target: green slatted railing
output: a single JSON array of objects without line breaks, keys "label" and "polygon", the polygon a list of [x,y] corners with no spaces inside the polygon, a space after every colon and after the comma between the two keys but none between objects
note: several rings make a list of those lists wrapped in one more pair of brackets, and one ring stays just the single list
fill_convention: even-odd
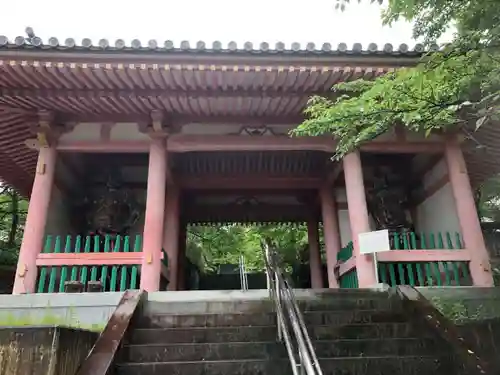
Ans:
[{"label": "green slatted railing", "polygon": [[[358,282],[356,269],[354,268],[339,277],[339,282],[340,288],[358,288]],[[337,261],[343,263],[341,262],[346,262],[352,257],[353,253],[353,244],[351,240],[346,246],[341,249],[337,255]]]},{"label": "green slatted railing", "polygon": [[[391,285],[432,286],[473,286],[469,268],[468,262],[460,261],[437,261],[435,262],[378,262],[378,269],[379,282]],[[460,233],[443,232],[431,233],[419,233],[411,232],[406,234],[396,233],[391,233],[391,249],[396,250],[458,250],[464,248]],[[355,268],[339,277],[340,288],[357,288],[357,274]],[[347,262],[353,255],[353,245],[351,241],[349,244],[340,250],[337,256],[338,262]]]},{"label": "green slatted railing", "polygon": [[357,272],[356,268],[353,268],[346,273],[341,276],[340,279],[340,283],[339,281],[340,288],[358,288],[358,281]]},{"label": "green slatted railing", "polygon": [[[436,262],[408,262],[386,263],[380,262],[378,265],[379,281],[391,285],[432,286],[468,286],[472,285],[472,281],[469,270],[468,262],[460,261],[440,261]],[[391,234],[391,243],[393,250],[448,250],[463,249],[463,243],[460,233],[456,232],[418,233],[410,232],[406,234],[395,233]]]},{"label": "green slatted railing", "polygon": [[428,233],[420,232],[421,233],[413,232],[409,232],[405,234],[395,232],[395,233],[390,234],[391,238],[391,246],[393,250],[397,250],[401,249],[406,250],[418,250],[441,249],[446,249],[450,250],[455,249],[463,249],[463,244],[460,233],[456,232],[455,233],[447,232]]},{"label": "green slatted railing", "polygon": [[[38,280],[37,293],[53,293],[64,292],[65,288],[66,282],[79,282],[85,285],[90,281],[100,281],[104,291],[124,291],[128,289],[138,289],[138,279],[139,265],[115,265],[111,266],[103,265],[101,266],[44,266],[40,267]],[[100,252],[101,246],[104,253],[113,252],[141,252],[141,235],[136,235],[133,240],[128,236],[116,236],[113,243],[110,236],[104,236],[104,245],[101,244],[101,237],[97,236],[87,236],[83,238],[82,236],[66,236],[63,245],[63,239],[60,235],[55,237],[48,235],[46,239],[43,253],[81,253]]]}]

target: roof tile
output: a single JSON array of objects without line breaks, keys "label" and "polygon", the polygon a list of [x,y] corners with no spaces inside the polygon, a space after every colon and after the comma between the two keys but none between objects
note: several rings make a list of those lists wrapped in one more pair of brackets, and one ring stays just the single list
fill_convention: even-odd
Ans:
[{"label": "roof tile", "polygon": [[49,38],[47,43],[43,43],[39,37],[28,38],[19,35],[12,41],[7,37],[0,34],[0,48],[19,49],[54,49],[63,51],[74,50],[108,51],[119,50],[143,52],[206,52],[229,53],[242,53],[305,54],[329,54],[333,55],[344,54],[380,54],[417,56],[427,51],[434,51],[440,48],[436,44],[426,48],[421,44],[416,44],[413,49],[403,42],[396,50],[392,44],[386,43],[381,50],[376,43],[369,43],[364,50],[362,43],[354,43],[350,49],[346,43],[339,43],[335,49],[330,43],[324,43],[320,48],[311,42],[304,45],[294,41],[288,48],[283,42],[278,42],[272,47],[266,42],[261,42],[258,48],[248,41],[242,45],[232,41],[225,45],[218,41],[214,41],[209,48],[205,41],[198,41],[194,46],[187,40],[176,43],[170,40],[160,43],[156,40],[149,40],[144,47],[139,39],[134,39],[129,43],[122,39],[118,39],[113,43],[105,39],[101,39],[95,45],[90,38],[83,38],[79,45],[73,38],[66,38],[62,45],[56,37]]}]

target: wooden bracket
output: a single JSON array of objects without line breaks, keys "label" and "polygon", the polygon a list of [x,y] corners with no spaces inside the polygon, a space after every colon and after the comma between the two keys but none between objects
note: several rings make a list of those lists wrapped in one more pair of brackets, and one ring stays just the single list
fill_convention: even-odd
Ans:
[{"label": "wooden bracket", "polygon": [[38,113],[38,121],[34,126],[33,130],[36,135],[36,139],[31,139],[26,142],[26,144],[29,148],[33,148],[38,149],[44,147],[50,147],[54,145],[62,132],[63,128],[62,126],[55,126],[55,116],[53,112],[45,110],[40,110]]},{"label": "wooden bracket", "polygon": [[143,122],[139,123],[139,131],[147,134],[152,138],[163,138],[168,136],[171,128],[170,124],[167,124],[165,120],[166,120],[163,112],[158,110],[154,110],[150,112],[150,122]]}]

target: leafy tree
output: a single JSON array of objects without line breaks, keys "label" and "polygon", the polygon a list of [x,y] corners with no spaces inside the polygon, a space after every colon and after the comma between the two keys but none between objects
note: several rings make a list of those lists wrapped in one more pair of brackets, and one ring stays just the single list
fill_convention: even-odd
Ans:
[{"label": "leafy tree", "polygon": [[238,264],[240,255],[244,255],[247,271],[264,271],[264,261],[261,246],[261,240],[264,239],[272,242],[277,249],[282,253],[284,263],[289,266],[302,262],[301,257],[307,245],[307,231],[305,226],[279,225],[264,225],[260,226],[254,225],[244,226],[232,224],[217,226],[194,226],[189,228],[188,232],[187,255],[193,263],[197,264],[200,269],[214,272],[220,264]]},{"label": "leafy tree", "polygon": [[12,188],[4,185],[0,187],[0,266],[12,266],[16,264],[23,233],[24,224],[27,212],[28,202],[22,197]]},{"label": "leafy tree", "polygon": [[500,223],[500,176],[495,176],[486,181],[481,187],[478,192],[478,198],[477,196],[479,215],[483,221],[487,221]]},{"label": "leafy tree", "polygon": [[[372,81],[358,80],[333,86],[333,98],[312,97],[306,109],[309,118],[292,132],[297,135],[308,135],[333,134],[338,141],[335,157],[339,158],[398,125],[403,126],[410,130],[428,135],[434,131],[461,130],[467,133],[466,125],[475,125],[476,130],[487,122],[500,120],[497,109],[500,102],[500,3],[496,0],[387,0],[387,7],[382,14],[382,21],[387,25],[401,18],[414,22],[413,37],[422,38],[426,45],[433,51],[425,54],[417,66],[399,69]],[[432,45],[453,22],[458,30],[452,42],[437,52]],[[339,7],[343,8],[350,0],[338,0]]]}]

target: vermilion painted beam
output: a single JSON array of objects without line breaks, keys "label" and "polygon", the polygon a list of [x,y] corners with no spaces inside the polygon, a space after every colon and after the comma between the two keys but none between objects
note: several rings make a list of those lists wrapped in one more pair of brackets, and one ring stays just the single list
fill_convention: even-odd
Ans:
[{"label": "vermilion painted beam", "polygon": [[422,262],[455,261],[470,261],[471,258],[468,250],[445,250],[438,249],[434,250],[398,250],[383,252],[377,254],[377,261],[382,262]]},{"label": "vermilion painted beam", "polygon": [[92,153],[122,153],[126,152],[135,153],[145,153],[149,152],[150,140],[146,140],[144,141],[59,141],[56,148],[60,152],[69,152]]},{"label": "vermilion painted beam", "polygon": [[[169,152],[232,151],[320,151],[334,153],[335,142],[332,138],[324,137],[257,136],[221,135],[191,135],[178,134],[168,137],[167,148]],[[57,145],[57,150],[61,152],[113,153],[127,152],[138,153],[148,152],[150,141],[67,141],[61,140]],[[439,141],[417,142],[373,142],[363,145],[361,150],[366,152],[387,153],[435,153],[444,152],[444,143]]]},{"label": "vermilion painted beam", "polygon": [[215,189],[274,189],[316,189],[322,184],[323,179],[314,177],[277,177],[257,175],[254,176],[245,175],[241,176],[225,177],[182,177],[176,179],[177,183],[184,189],[200,190]]},{"label": "vermilion painted beam", "polygon": [[335,144],[334,139],[327,137],[302,137],[276,136],[250,136],[228,135],[189,135],[177,134],[169,137],[167,143],[167,148],[169,152],[186,152],[209,151],[305,151],[303,150],[316,151],[333,152]]},{"label": "vermilion painted beam", "polygon": [[143,252],[110,252],[108,253],[42,253],[38,255],[36,262],[36,266],[66,266],[89,265],[134,265],[141,264],[143,256]]}]

